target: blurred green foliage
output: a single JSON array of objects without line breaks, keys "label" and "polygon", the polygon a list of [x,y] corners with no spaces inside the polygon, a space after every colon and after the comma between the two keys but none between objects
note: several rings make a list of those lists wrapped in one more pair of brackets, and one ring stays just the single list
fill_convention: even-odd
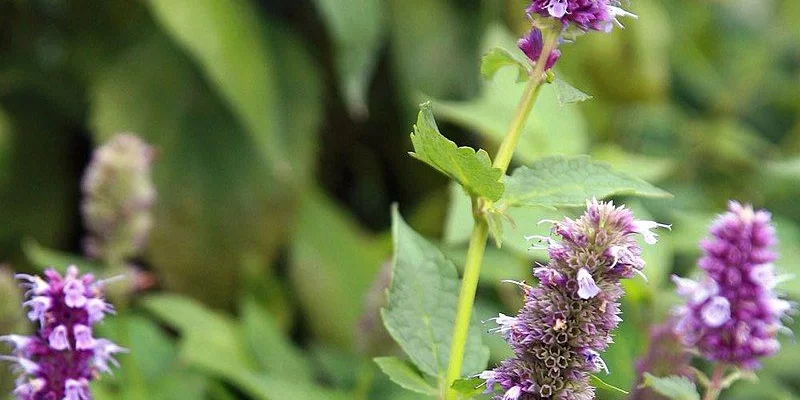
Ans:
[{"label": "blurred green foliage", "polygon": [[[388,279],[379,271],[391,254],[389,206],[396,201],[414,229],[441,243],[456,264],[462,263],[472,222],[467,197],[435,172],[407,155],[418,103],[431,100],[443,134],[458,144],[484,148],[493,155],[521,92],[514,69],[502,68],[491,81],[481,80],[479,58],[490,47],[499,44],[513,50],[513,39],[525,30],[524,0],[140,0],[3,0],[0,9],[0,261],[27,273],[80,255],[79,181],[92,148],[119,131],[134,131],[158,149],[153,175],[158,192],[154,228],[145,254],[136,262],[157,276],[157,289],[137,295],[102,327],[103,333],[132,349],[118,374],[102,379],[94,388],[97,399],[415,399],[418,395],[391,384],[370,357],[400,355],[375,320]],[[520,164],[548,155],[587,154],[674,193],[675,199],[628,202],[640,215],[674,225],[657,247],[645,249],[650,283],[628,282],[623,324],[605,358],[612,373],[603,381],[629,389],[635,380],[634,363],[647,346],[647,327],[663,318],[674,303],[669,273],[692,274],[704,228],[732,197],[773,211],[781,240],[779,270],[794,274],[800,258],[800,86],[800,3],[795,0],[634,0],[629,7],[641,17],[611,34],[591,34],[565,46],[555,74],[594,98],[574,105],[560,105],[553,85],[543,88],[516,155]],[[516,288],[499,280],[527,278],[531,263],[545,255],[528,251],[522,235],[542,233],[536,221],[573,210],[513,210],[502,249],[488,248],[475,314],[481,319],[517,309],[520,299]],[[786,339],[781,354],[766,362],[758,383],[740,382],[724,395],[729,399],[791,399],[800,396],[799,344]],[[21,332],[18,294],[5,270],[0,270],[0,333]],[[509,353],[502,340],[484,333],[493,363]],[[782,285],[781,290],[800,301],[800,278]],[[0,377],[0,399],[11,390],[9,376]],[[599,399],[624,398],[618,391],[600,389]]]}]

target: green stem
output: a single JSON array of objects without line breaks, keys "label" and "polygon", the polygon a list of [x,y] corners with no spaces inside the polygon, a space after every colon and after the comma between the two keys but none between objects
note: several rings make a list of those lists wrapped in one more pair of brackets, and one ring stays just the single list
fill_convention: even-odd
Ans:
[{"label": "green stem", "polygon": [[720,394],[723,387],[723,382],[725,370],[726,368],[724,364],[717,364],[714,369],[713,374],[708,385],[707,390],[703,399],[704,400],[716,400]]},{"label": "green stem", "polygon": [[[450,387],[461,375],[465,347],[476,293],[488,234],[488,226],[479,209],[479,199],[472,198],[475,221],[468,248],[464,275],[459,296],[453,333],[448,368],[446,375],[445,400],[456,400],[459,394]],[[551,33],[544,35],[544,44],[542,53],[536,63],[508,131],[502,142],[494,160],[493,167],[500,169],[504,174],[507,170],[539,91],[545,79],[544,66],[549,55],[556,45],[558,35]]]}]

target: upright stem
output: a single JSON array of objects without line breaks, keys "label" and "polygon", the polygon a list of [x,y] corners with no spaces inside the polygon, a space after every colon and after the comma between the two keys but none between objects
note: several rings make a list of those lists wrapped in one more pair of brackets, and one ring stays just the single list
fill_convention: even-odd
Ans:
[{"label": "upright stem", "polygon": [[706,400],[716,400],[721,392],[722,389],[725,370],[726,368],[724,364],[717,364],[714,369],[713,374],[710,381],[703,399]]},{"label": "upright stem", "polygon": [[[450,386],[460,377],[472,311],[488,234],[488,226],[486,221],[478,211],[477,199],[473,198],[473,213],[476,218],[470,239],[467,255],[464,275],[458,301],[446,380],[445,399],[450,400],[456,400],[458,395]],[[556,45],[557,35],[544,31],[544,44],[542,53],[536,63],[508,131],[502,142],[493,162],[493,167],[500,169],[504,175],[507,170],[522,133],[524,127],[545,77],[544,69],[547,58]]]}]

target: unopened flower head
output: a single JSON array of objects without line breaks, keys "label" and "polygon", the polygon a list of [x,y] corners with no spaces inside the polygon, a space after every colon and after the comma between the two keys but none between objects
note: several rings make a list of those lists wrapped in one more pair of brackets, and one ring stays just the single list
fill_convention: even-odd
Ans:
[{"label": "unopened flower head", "polygon": [[[544,44],[541,30],[535,27],[534,27],[522,38],[518,41],[517,45],[530,60],[535,62],[540,59]],[[556,49],[553,49],[545,61],[545,65],[544,70],[548,70],[552,68],[556,61],[560,58],[561,54],[560,50]]]},{"label": "unopened flower head", "polygon": [[645,265],[635,236],[642,233],[642,221],[637,221],[629,210],[609,203],[593,200],[587,203],[587,210],[579,219],[568,219],[552,223],[553,238],[540,238],[546,245],[551,262],[535,269],[534,274],[539,280],[538,285],[532,286],[520,283],[525,299],[524,306],[515,317],[501,315],[494,320],[498,325],[495,331],[502,333],[514,352],[514,356],[480,375],[487,380],[487,390],[491,392],[498,386],[501,392],[495,396],[496,400],[527,400],[544,399],[589,400],[594,398],[594,388],[589,385],[590,373],[609,370],[600,355],[612,341],[611,333],[621,321],[619,299],[624,294],[619,280],[640,274]]},{"label": "unopened flower head", "polygon": [[682,336],[685,345],[696,348],[706,359],[734,365],[748,369],[758,368],[760,358],[772,355],[780,348],[776,338],[777,332],[783,328],[781,319],[792,308],[789,302],[778,297],[773,290],[779,279],[775,273],[773,263],[778,257],[773,248],[776,243],[775,230],[771,223],[771,214],[763,210],[756,211],[750,206],[731,201],[727,212],[715,220],[709,230],[710,236],[701,242],[703,255],[698,264],[704,275],[699,282],[674,276],[678,294],[686,299],[686,304],[676,310],[679,320],[675,331]]},{"label": "unopened flower head", "polygon": [[18,400],[90,400],[89,382],[96,378],[99,372],[110,372],[109,364],[116,365],[115,354],[127,351],[107,340],[93,337],[92,325],[103,318],[106,313],[113,312],[113,307],[102,299],[102,283],[96,281],[91,274],[80,275],[74,266],[68,268],[66,275],[62,276],[53,270],[45,270],[45,279],[29,275],[17,275],[27,290],[26,296],[28,300],[25,304],[36,312],[29,313],[30,319],[38,324],[38,333],[32,336],[10,335],[0,337],[0,341],[6,342],[14,348],[12,356],[2,356],[2,359],[13,362],[20,374],[14,394]]},{"label": "unopened flower head", "polygon": [[121,260],[138,254],[144,245],[152,223],[151,208],[155,199],[155,190],[151,177],[151,165],[154,152],[151,146],[132,134],[119,134],[96,150],[84,175],[82,183],[83,198],[82,213],[89,234],[84,243],[86,253],[95,258],[115,257]]}]

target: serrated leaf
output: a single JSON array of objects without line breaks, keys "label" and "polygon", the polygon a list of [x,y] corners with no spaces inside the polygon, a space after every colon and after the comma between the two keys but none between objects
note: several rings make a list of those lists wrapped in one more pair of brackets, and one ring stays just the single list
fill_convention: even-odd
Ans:
[{"label": "serrated leaf", "polygon": [[451,386],[455,391],[459,393],[465,398],[472,398],[477,395],[481,393],[484,389],[485,383],[485,379],[475,378],[470,378],[466,379],[459,379],[453,382]]},{"label": "serrated leaf", "polygon": [[405,389],[429,396],[435,396],[438,394],[437,389],[433,387],[421,376],[415,371],[407,363],[400,359],[395,357],[379,357],[374,359],[375,362],[386,375],[394,382]]},{"label": "serrated leaf", "polygon": [[625,195],[647,197],[670,197],[670,194],[638,178],[613,169],[609,164],[592,160],[587,156],[555,156],[542,159],[527,167],[524,166],[516,169],[506,182],[507,188],[504,198],[506,206],[540,206],[551,207],[582,206],[586,200],[594,197],[599,199],[615,195]]},{"label": "serrated leaf", "polygon": [[[393,210],[393,232],[394,244],[393,275],[388,294],[388,304],[381,312],[388,331],[419,369],[425,373],[443,380],[448,363],[460,283],[455,264],[444,256],[438,248],[418,234],[405,223],[395,206]],[[481,341],[481,327],[477,318],[473,318],[469,329],[461,375],[469,375],[484,370],[488,362],[489,350]]]},{"label": "serrated leaf", "polygon": [[673,400],[700,400],[695,384],[685,377],[677,376],[657,377],[645,372],[643,385],[650,388],[659,393]]},{"label": "serrated leaf", "polygon": [[629,394],[629,392],[608,383],[607,383],[597,376],[595,375],[591,375],[591,380],[594,385],[599,388],[603,388],[604,389],[613,391],[627,395]]},{"label": "serrated leaf", "polygon": [[586,101],[592,99],[593,97],[576,88],[567,82],[559,78],[555,78],[556,95],[560,105],[564,106],[569,104]]},{"label": "serrated leaf", "polygon": [[517,71],[517,82],[524,82],[529,78],[530,68],[530,64],[525,58],[516,56],[503,48],[499,47],[492,47],[481,59],[481,73],[485,80],[492,80],[496,72],[503,67],[514,67]]},{"label": "serrated leaf", "polygon": [[504,188],[503,183],[499,181],[503,173],[498,169],[492,167],[488,154],[483,149],[476,151],[468,147],[459,147],[440,133],[435,121],[430,104],[425,102],[421,107],[411,138],[415,151],[410,154],[415,158],[428,164],[457,182],[474,197],[485,197],[491,200],[497,200],[502,196]]}]

